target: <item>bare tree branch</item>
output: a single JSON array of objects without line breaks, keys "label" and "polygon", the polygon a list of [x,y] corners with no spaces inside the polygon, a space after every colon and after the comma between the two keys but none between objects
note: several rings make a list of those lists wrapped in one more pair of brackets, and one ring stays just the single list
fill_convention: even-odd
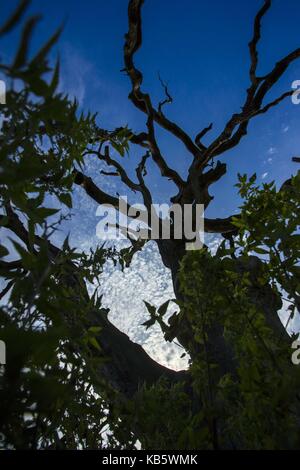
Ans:
[{"label": "bare tree branch", "polygon": [[110,171],[100,170],[100,173],[106,176],[119,176],[119,173],[117,172]]},{"label": "bare tree branch", "polygon": [[[107,172],[101,171],[102,173],[107,174],[111,176],[120,176],[122,181],[131,189],[135,192],[138,191],[142,194],[145,205],[149,211],[152,203],[152,197],[150,192],[146,185],[143,177],[146,173],[145,165],[147,158],[151,157],[149,151],[142,157],[141,161],[136,169],[136,172],[139,183],[136,183],[131,180],[122,166],[115,160],[110,157],[109,152],[109,148],[107,145],[104,155],[99,151],[101,150],[96,151],[92,150],[85,153],[94,154],[101,160],[105,161],[109,165],[114,166],[117,170],[117,172]],[[92,189],[91,182],[86,182],[92,191],[89,195],[95,200],[95,188]],[[97,191],[99,197],[103,197],[103,193],[101,196]]]},{"label": "bare tree branch", "polygon": [[[131,81],[132,86],[132,90],[129,96],[135,106],[142,111],[147,114],[149,110],[147,109],[146,98],[148,99],[148,106],[150,102],[149,96],[142,92],[140,88],[142,83],[143,78],[142,74],[135,66],[133,60],[134,55],[140,47],[142,42],[141,17],[141,8],[144,0],[130,0],[128,8],[129,29],[126,35],[126,41],[124,47],[124,56],[125,68]],[[163,113],[156,110],[151,105],[152,119],[162,127],[170,132],[176,137],[181,140],[190,153],[196,158],[200,157],[201,153],[198,147],[193,142],[186,132],[183,131],[178,125],[167,119]]]},{"label": "bare tree branch", "polygon": [[246,99],[241,113],[234,114],[225,126],[224,130],[211,144],[204,153],[203,159],[200,166],[203,168],[210,159],[234,147],[240,142],[241,138],[247,134],[248,125],[251,119],[256,116],[265,113],[271,108],[277,105],[287,97],[292,95],[292,91],[284,93],[278,98],[263,106],[263,101],[270,89],[275,85],[292,62],[300,57],[300,48],[295,50],[280,60],[268,74],[263,77],[257,77],[256,73],[258,62],[258,57],[257,46],[261,36],[261,22],[262,18],[271,6],[271,0],[265,0],[264,5],[258,13],[254,22],[254,34],[249,46],[251,62],[250,71],[251,86],[247,91]]},{"label": "bare tree branch", "polygon": [[97,151],[93,150],[89,150],[84,153],[87,154],[92,154],[96,155],[98,159],[106,162],[109,166],[113,166],[117,169],[117,173],[114,173],[113,177],[118,175],[120,176],[123,183],[128,187],[135,192],[140,190],[140,186],[129,178],[125,170],[121,164],[112,158],[110,156],[109,150],[109,146],[105,146],[105,152],[103,155],[100,150],[100,149]]},{"label": "bare tree branch", "polygon": [[256,85],[257,81],[256,73],[258,62],[258,56],[257,45],[261,37],[261,21],[263,17],[269,9],[271,5],[271,0],[265,0],[264,4],[256,16],[254,23],[254,31],[252,40],[249,43],[249,48],[251,61],[250,72],[250,78],[252,83]]},{"label": "bare tree branch", "polygon": [[131,206],[128,204],[123,203],[122,207],[119,207],[119,199],[104,192],[95,184],[91,178],[86,176],[82,173],[80,171],[74,170],[75,176],[74,183],[81,186],[85,191],[93,200],[99,204],[108,204],[114,207],[119,210],[120,209],[126,216],[130,210]]},{"label": "bare tree branch", "polygon": [[143,197],[144,203],[148,210],[149,211],[151,210],[152,198],[151,192],[149,190],[145,184],[144,180],[144,176],[146,176],[146,160],[149,158],[150,154],[148,151],[142,158],[136,170],[137,177],[139,181],[140,186]]},{"label": "bare tree branch", "polygon": [[0,299],[1,301],[10,290],[13,286],[14,285],[14,281],[13,280],[9,282],[8,282],[6,286],[0,293]]},{"label": "bare tree branch", "polygon": [[[205,218],[204,223],[204,231],[207,233],[230,233],[236,231],[236,226],[234,226],[232,222],[232,218],[233,216],[229,216],[229,217],[223,219],[221,218],[209,219],[211,218]],[[238,217],[238,215],[235,215],[234,217]]]},{"label": "bare tree branch", "polygon": [[[74,179],[74,183],[82,187],[86,192],[93,200],[99,204],[109,204],[118,209],[119,203],[119,199],[106,193],[96,186],[92,179],[86,176],[80,171],[74,170],[75,177]],[[130,207],[127,203],[127,211]]]},{"label": "bare tree branch", "polygon": [[196,145],[202,150],[206,150],[206,147],[201,143],[201,139],[212,129],[213,125],[211,122],[210,125],[202,130],[196,135],[195,140]]},{"label": "bare tree branch", "polygon": [[168,86],[167,85],[162,79],[160,75],[161,74],[158,74],[159,80],[164,90],[166,97],[165,99],[160,101],[159,103],[158,110],[159,113],[162,113],[162,107],[166,104],[171,104],[173,101],[173,99],[168,90]]},{"label": "bare tree branch", "polygon": [[149,142],[149,146],[152,156],[152,158],[159,168],[162,176],[166,177],[173,181],[177,186],[180,189],[184,187],[186,183],[185,183],[177,172],[169,167],[161,154],[159,147],[156,140],[153,120],[153,114],[150,99],[147,95],[145,101],[147,105],[147,110],[148,116],[147,123]]}]

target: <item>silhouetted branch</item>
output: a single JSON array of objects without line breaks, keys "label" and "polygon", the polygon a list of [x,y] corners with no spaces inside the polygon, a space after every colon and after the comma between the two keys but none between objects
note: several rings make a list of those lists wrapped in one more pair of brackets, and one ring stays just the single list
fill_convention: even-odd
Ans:
[{"label": "silhouetted branch", "polygon": [[152,158],[159,168],[162,176],[166,177],[171,180],[176,184],[179,189],[185,186],[185,183],[177,172],[169,167],[166,162],[161,153],[158,145],[156,140],[155,133],[154,125],[153,112],[149,96],[147,95],[145,99],[145,102],[147,106],[147,112],[148,116],[147,123],[149,142],[149,148],[151,152]]},{"label": "silhouetted branch", "polygon": [[165,99],[160,101],[159,103],[158,110],[159,113],[162,113],[162,108],[165,104],[169,104],[172,103],[173,99],[168,90],[168,86],[167,85],[162,79],[160,75],[161,74],[158,74],[159,80],[164,90],[166,97]]},{"label": "silhouetted branch", "polygon": [[193,166],[190,170],[188,181],[190,192],[191,204],[194,200],[198,204],[204,204],[205,209],[213,198],[209,193],[208,189],[210,185],[219,180],[226,172],[226,164],[222,163],[218,161],[216,167],[211,169],[205,173],[199,172],[196,166]]},{"label": "silhouetted branch", "polygon": [[92,154],[93,154],[97,156],[99,160],[105,161],[109,166],[113,166],[117,169],[117,173],[112,176],[116,176],[119,175],[124,184],[126,184],[129,188],[135,192],[140,190],[140,189],[139,185],[131,180],[128,176],[125,170],[121,164],[112,158],[110,157],[109,148],[107,145],[105,148],[105,152],[103,155],[100,151],[100,148],[98,151],[92,150],[85,153]]},{"label": "silhouetted branch", "polygon": [[263,77],[257,77],[256,73],[258,62],[258,58],[257,45],[260,38],[261,20],[271,5],[271,0],[265,0],[264,5],[256,16],[254,24],[254,33],[252,41],[249,44],[250,55],[251,59],[250,78],[252,83],[250,87],[247,91],[246,99],[241,113],[234,114],[225,126],[222,132],[205,151],[201,167],[204,167],[210,159],[234,147],[240,142],[241,138],[247,134],[248,125],[251,119],[256,116],[265,113],[271,108],[278,104],[287,97],[292,95],[292,90],[283,94],[278,98],[263,106],[263,101],[269,91],[278,81],[291,63],[300,57],[300,48],[295,50],[280,60],[268,74]]},{"label": "silhouetted branch", "polygon": [[137,176],[143,196],[144,203],[148,210],[149,211],[151,210],[152,198],[151,192],[149,190],[145,184],[144,179],[144,175],[145,177],[147,173],[146,168],[146,160],[150,157],[150,153],[148,151],[142,158],[137,168],[136,167],[136,172]]},{"label": "silhouetted branch", "polygon": [[130,142],[144,147],[148,147],[148,134],[144,132],[142,132],[138,134],[132,134],[132,136],[130,138]]},{"label": "silhouetted branch", "polygon": [[[218,234],[227,233],[232,233],[230,232],[236,231],[236,226],[234,226],[232,222],[232,218],[233,216],[230,216],[226,218],[214,218],[216,219],[205,218],[204,223],[204,231],[207,233],[220,233]],[[238,215],[236,215],[233,217],[238,217]]]},{"label": "silhouetted branch", "polygon": [[203,150],[204,150],[207,148],[201,143],[201,139],[212,129],[213,125],[211,122],[210,125],[202,130],[197,134],[195,138],[195,142],[198,147]]},{"label": "silhouetted branch", "polygon": [[[75,174],[74,183],[81,186],[92,199],[99,204],[109,204],[117,208],[119,205],[119,199],[106,193],[96,186],[92,179],[86,176],[80,171],[74,170],[74,176]],[[130,206],[127,205],[128,210]]]},{"label": "silhouetted branch", "polygon": [[261,21],[263,17],[269,9],[271,5],[271,0],[265,0],[263,7],[261,8],[256,16],[254,23],[254,28],[253,37],[249,44],[249,48],[251,61],[250,72],[250,79],[254,85],[257,81],[256,73],[258,62],[258,56],[257,45],[261,37]]},{"label": "silhouetted branch", "polygon": [[[129,27],[124,47],[124,59],[126,72],[130,78],[132,86],[132,90],[129,97],[137,108],[148,115],[150,100],[149,96],[142,92],[140,88],[143,80],[142,73],[135,67],[133,59],[134,55],[140,47],[142,42],[141,17],[141,8],[144,0],[130,0],[128,10]],[[180,140],[192,154],[196,158],[200,158],[200,150],[193,142],[191,138],[176,124],[165,117],[163,113],[156,110],[151,106],[151,111],[153,120]],[[147,108],[146,101],[148,101],[148,106]]]},{"label": "silhouetted branch", "polygon": [[13,286],[14,284],[14,280],[13,280],[9,282],[8,282],[6,286],[0,293],[0,299],[1,301],[10,290]]},{"label": "silhouetted branch", "polygon": [[100,170],[100,173],[106,176],[119,176],[119,174],[120,173],[111,171]]}]

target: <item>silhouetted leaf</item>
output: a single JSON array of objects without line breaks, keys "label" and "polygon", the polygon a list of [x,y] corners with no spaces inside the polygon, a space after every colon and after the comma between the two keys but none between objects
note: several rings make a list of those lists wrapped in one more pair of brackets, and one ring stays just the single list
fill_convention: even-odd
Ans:
[{"label": "silhouetted leaf", "polygon": [[7,33],[19,22],[27,8],[30,2],[30,0],[21,0],[21,1],[16,9],[9,19],[6,22],[0,29],[0,35],[3,35]]},{"label": "silhouetted leaf", "polygon": [[14,69],[18,69],[22,67],[26,62],[28,53],[29,43],[31,37],[35,26],[38,21],[39,21],[40,17],[41,16],[34,16],[28,20],[22,32],[22,35],[20,45],[13,64],[12,67]]}]

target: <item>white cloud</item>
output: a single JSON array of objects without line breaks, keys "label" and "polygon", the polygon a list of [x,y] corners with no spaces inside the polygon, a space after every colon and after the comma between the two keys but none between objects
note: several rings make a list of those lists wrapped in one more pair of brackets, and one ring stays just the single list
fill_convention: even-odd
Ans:
[{"label": "white cloud", "polygon": [[65,43],[62,52],[63,59],[61,63],[60,85],[59,86],[60,91],[67,93],[71,99],[76,98],[80,106],[83,105],[87,92],[87,87],[97,87],[100,85],[100,81],[96,78],[97,74],[92,63],[90,62],[77,51],[71,44]]},{"label": "white cloud", "polygon": [[268,176],[268,172],[266,172],[262,174],[261,177],[263,179],[264,179]]},{"label": "white cloud", "polygon": [[277,153],[277,151],[276,147],[271,146],[268,150],[267,153],[270,155],[275,155],[273,154]]},{"label": "white cloud", "polygon": [[[110,308],[109,318],[120,330],[124,332],[134,341],[142,345],[148,354],[154,359],[160,363],[176,370],[186,368],[188,364],[188,356],[180,357],[185,351],[176,343],[166,343],[159,326],[156,325],[147,330],[141,324],[149,318],[149,314],[143,302],[145,300],[158,307],[167,300],[174,298],[174,293],[170,271],[164,267],[155,242],[149,242],[142,251],[135,255],[131,264],[130,268],[125,268],[124,272],[112,265],[108,266],[101,277],[102,283],[103,305]],[[168,312],[170,314],[179,309],[174,303]]]}]

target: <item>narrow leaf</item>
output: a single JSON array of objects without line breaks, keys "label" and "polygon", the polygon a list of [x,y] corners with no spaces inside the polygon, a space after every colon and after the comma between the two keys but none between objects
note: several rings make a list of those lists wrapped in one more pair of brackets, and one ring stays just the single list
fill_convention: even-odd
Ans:
[{"label": "narrow leaf", "polygon": [[39,64],[47,55],[50,50],[57,41],[62,31],[62,27],[60,27],[41,48],[32,60],[31,63],[33,65]]},{"label": "narrow leaf", "polygon": [[30,2],[30,0],[22,0],[14,12],[0,29],[0,35],[3,35],[9,32],[19,21],[23,15]]},{"label": "narrow leaf", "polygon": [[40,16],[35,16],[31,18],[30,18],[25,25],[22,33],[21,42],[17,53],[12,67],[13,69],[17,69],[21,67],[25,64],[27,58],[28,52],[29,42],[32,35],[33,30],[36,24],[40,18]]}]

